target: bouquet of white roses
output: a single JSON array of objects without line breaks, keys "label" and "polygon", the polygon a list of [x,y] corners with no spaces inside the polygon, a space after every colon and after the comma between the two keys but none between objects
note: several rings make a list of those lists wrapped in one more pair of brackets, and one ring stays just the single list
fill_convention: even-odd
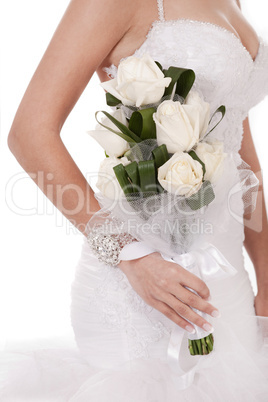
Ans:
[{"label": "bouquet of white roses", "polygon": [[[154,229],[153,239],[158,229],[159,248],[163,250],[171,250],[181,253],[187,251],[192,240],[191,233],[185,234],[185,225],[197,219],[198,211],[214,200],[213,185],[221,174],[224,159],[223,144],[217,141],[206,141],[206,137],[216,126],[209,129],[209,125],[216,113],[225,114],[225,107],[221,105],[210,118],[210,105],[202,99],[199,94],[191,89],[196,77],[193,70],[174,67],[165,70],[147,54],[141,58],[129,57],[119,64],[117,77],[101,84],[106,91],[107,105],[117,107],[113,114],[103,111],[105,116],[91,134],[105,150],[106,158],[101,164],[97,186],[101,193],[98,200],[106,205],[110,202],[109,209],[114,211],[124,221],[126,217],[135,215],[137,222],[136,228],[128,230],[137,236],[137,227],[141,228],[144,221]],[[166,229],[167,223],[178,223],[176,233]],[[166,223],[164,228],[160,221],[164,219]]]},{"label": "bouquet of white roses", "polygon": [[[123,222],[124,230],[132,235],[137,239],[154,245],[154,248],[168,254],[174,252],[181,254],[187,252],[193,241],[194,235],[191,230],[191,225],[198,219],[199,213],[215,199],[213,184],[217,181],[222,171],[224,158],[223,144],[217,141],[206,141],[207,135],[219,124],[225,113],[225,107],[221,105],[211,116],[209,104],[202,99],[202,95],[192,90],[195,79],[194,70],[175,67],[170,67],[165,70],[147,54],[140,58],[132,56],[125,59],[119,64],[117,77],[101,84],[106,91],[107,104],[116,108],[115,113],[101,112],[106,116],[99,122],[97,111],[96,116],[98,123],[95,131],[89,132],[105,150],[106,157],[100,166],[97,186],[101,193],[95,195],[102,206],[110,211],[114,217]],[[188,341],[191,354],[207,354],[213,349],[213,338],[211,333],[202,339]],[[216,113],[221,113],[221,119],[211,129],[210,125]]]}]

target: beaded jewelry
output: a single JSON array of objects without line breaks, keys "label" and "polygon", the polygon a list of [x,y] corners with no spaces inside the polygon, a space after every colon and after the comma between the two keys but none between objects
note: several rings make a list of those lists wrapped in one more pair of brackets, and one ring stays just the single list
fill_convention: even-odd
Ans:
[{"label": "beaded jewelry", "polygon": [[111,229],[109,226],[109,220],[107,220],[102,224],[95,224],[90,231],[87,237],[87,240],[93,253],[100,261],[112,266],[116,267],[120,262],[119,255],[124,246],[131,243],[136,240],[133,236],[126,232],[122,233],[111,233]]}]

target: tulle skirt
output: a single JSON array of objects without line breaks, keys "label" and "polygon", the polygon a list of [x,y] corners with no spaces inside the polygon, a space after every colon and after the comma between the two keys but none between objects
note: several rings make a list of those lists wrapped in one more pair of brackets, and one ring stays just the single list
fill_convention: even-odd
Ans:
[{"label": "tulle skirt", "polygon": [[0,402],[49,401],[96,402],[135,402],[222,401],[245,402],[268,401],[268,318],[254,316],[254,296],[248,275],[244,268],[242,254],[242,246],[237,248],[230,255],[233,264],[238,270],[238,275],[210,284],[212,302],[221,312],[221,318],[210,318],[214,328],[215,343],[213,352],[207,356],[190,356],[187,347],[187,334],[183,337],[178,364],[187,372],[196,366],[194,374],[187,384],[180,372],[176,370],[176,362],[171,364],[168,354],[171,336],[178,329],[176,325],[161,313],[145,303],[132,288],[126,276],[119,270],[100,263],[92,254],[85,240],[72,287],[71,319],[76,339],[60,339],[42,343],[37,341],[28,345],[11,345],[1,352],[0,372],[1,378]]}]

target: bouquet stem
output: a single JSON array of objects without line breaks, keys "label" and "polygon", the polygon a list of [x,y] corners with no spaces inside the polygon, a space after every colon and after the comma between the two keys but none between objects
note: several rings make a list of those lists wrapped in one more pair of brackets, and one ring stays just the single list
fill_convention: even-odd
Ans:
[{"label": "bouquet stem", "polygon": [[206,337],[201,339],[193,340],[189,339],[188,342],[188,347],[191,355],[206,355],[210,353],[213,349],[214,341],[213,335],[211,334]]}]

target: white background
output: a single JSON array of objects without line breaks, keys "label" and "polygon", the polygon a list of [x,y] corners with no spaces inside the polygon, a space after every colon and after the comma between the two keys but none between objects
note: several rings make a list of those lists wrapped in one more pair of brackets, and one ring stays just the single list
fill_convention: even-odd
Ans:
[{"label": "white background", "polygon": [[[83,236],[72,228],[68,222],[51,204],[33,182],[29,179],[8,149],[6,143],[7,135],[17,108],[28,83],[52,36],[68,4],[68,0],[22,0],[10,0],[2,3],[1,36],[2,40],[1,98],[0,198],[0,268],[0,339],[11,338],[44,337],[71,333],[69,314],[70,296],[70,289],[80,252]],[[96,171],[99,162],[103,157],[103,151],[85,132],[95,127],[94,112],[103,108],[105,100],[103,92],[98,83],[98,78],[94,76],[67,120],[62,132],[62,137],[69,151],[84,174]],[[267,143],[268,127],[267,118],[268,98],[250,111],[251,128],[264,173],[264,179],[268,188],[267,178],[268,173]],[[267,14],[267,0],[242,0],[244,14],[259,34],[268,41]],[[255,288],[253,269],[247,257],[247,266]]]}]

